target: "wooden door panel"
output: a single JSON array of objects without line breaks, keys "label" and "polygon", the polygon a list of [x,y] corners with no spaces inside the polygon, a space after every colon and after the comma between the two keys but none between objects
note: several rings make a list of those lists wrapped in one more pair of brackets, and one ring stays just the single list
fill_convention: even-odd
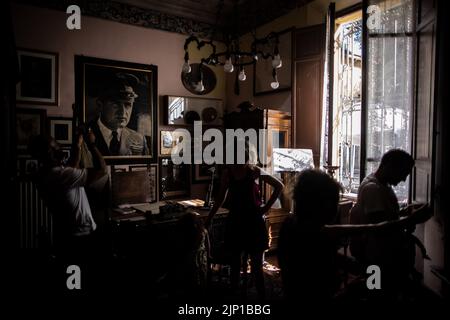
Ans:
[{"label": "wooden door panel", "polygon": [[413,147],[414,157],[416,161],[413,179],[413,201],[427,202],[431,202],[432,189],[433,134],[433,111],[434,101],[433,97],[434,87],[434,31],[435,25],[432,23],[427,26],[418,32],[417,37],[417,69],[415,122],[414,143]]},{"label": "wooden door panel", "polygon": [[295,51],[294,54],[295,59],[298,60],[304,59],[309,57],[313,57],[323,54],[323,49],[325,44],[324,40],[324,36],[325,30],[324,25],[317,25],[319,26],[314,26],[296,30],[294,41],[295,45],[294,46]]},{"label": "wooden door panel", "polygon": [[296,78],[296,112],[295,125],[296,129],[295,148],[308,148],[313,150],[314,162],[318,163],[320,153],[321,113],[322,88],[321,84],[322,74],[322,59],[297,61],[295,64]]}]

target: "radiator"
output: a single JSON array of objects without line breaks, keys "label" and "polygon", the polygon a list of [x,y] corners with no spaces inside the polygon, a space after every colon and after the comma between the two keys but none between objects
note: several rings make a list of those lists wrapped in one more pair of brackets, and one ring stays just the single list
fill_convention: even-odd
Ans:
[{"label": "radiator", "polygon": [[44,247],[52,244],[52,218],[43,202],[35,185],[32,181],[19,181],[18,186],[18,200],[20,235],[20,247],[24,249]]}]

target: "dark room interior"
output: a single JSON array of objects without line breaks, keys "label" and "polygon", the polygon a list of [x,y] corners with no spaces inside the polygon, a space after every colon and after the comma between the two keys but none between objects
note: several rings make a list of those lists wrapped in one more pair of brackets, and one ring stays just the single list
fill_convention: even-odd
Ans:
[{"label": "dark room interior", "polygon": [[448,93],[449,19],[445,18],[444,0],[163,0],[68,1],[14,0],[1,3],[3,44],[2,76],[2,144],[6,150],[2,157],[3,193],[8,208],[7,229],[12,232],[5,243],[12,252],[2,262],[12,269],[13,291],[34,301],[48,295],[58,297],[106,297],[111,302],[137,296],[178,319],[201,318],[273,318],[285,308],[318,303],[335,305],[447,303],[449,296],[450,268],[449,223],[449,162]]}]

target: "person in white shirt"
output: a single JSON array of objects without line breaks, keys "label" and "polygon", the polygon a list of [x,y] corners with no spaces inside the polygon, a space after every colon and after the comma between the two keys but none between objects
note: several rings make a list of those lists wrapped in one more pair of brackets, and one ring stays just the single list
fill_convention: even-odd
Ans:
[{"label": "person in white shirt", "polygon": [[[401,212],[396,195],[392,187],[405,180],[412,170],[415,162],[409,153],[399,149],[391,149],[384,154],[376,171],[365,178],[359,187],[357,201],[350,213],[351,224],[373,224],[385,221],[398,221],[403,212],[407,214],[407,210]],[[398,229],[381,233],[371,233],[353,236],[350,242],[350,250],[352,255],[364,265],[379,265],[383,274],[384,283],[388,285],[398,282],[408,268],[407,264],[414,258],[414,247],[408,239],[408,234]]]},{"label": "person in white shirt", "polygon": [[84,248],[80,247],[89,242],[87,239],[93,234],[97,226],[93,218],[90,205],[86,194],[85,187],[104,176],[106,172],[106,166],[101,154],[95,145],[95,137],[91,130],[88,134],[88,146],[93,158],[94,168],[79,168],[81,156],[80,151],[84,142],[83,135],[79,134],[77,143],[72,152],[72,156],[67,162],[59,145],[52,137],[41,135],[34,138],[30,145],[30,151],[33,157],[39,159],[40,167],[36,177],[37,187],[53,218],[53,235],[56,254],[68,255],[80,253]]}]

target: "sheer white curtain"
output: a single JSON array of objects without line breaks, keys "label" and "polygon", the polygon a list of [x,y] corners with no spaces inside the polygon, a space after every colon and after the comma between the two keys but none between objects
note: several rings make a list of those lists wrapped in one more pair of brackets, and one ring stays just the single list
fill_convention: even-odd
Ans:
[{"label": "sheer white curtain", "polygon": [[[399,148],[410,151],[411,145],[411,119],[413,103],[413,78],[414,62],[413,58],[414,36],[414,0],[369,0],[369,7],[373,5],[374,15],[374,19],[379,19],[379,24],[372,28],[368,27],[367,60],[367,107],[366,160],[366,174],[370,173],[376,169],[383,153],[392,148]],[[408,181],[395,188],[400,200],[405,200],[408,195]]]}]

